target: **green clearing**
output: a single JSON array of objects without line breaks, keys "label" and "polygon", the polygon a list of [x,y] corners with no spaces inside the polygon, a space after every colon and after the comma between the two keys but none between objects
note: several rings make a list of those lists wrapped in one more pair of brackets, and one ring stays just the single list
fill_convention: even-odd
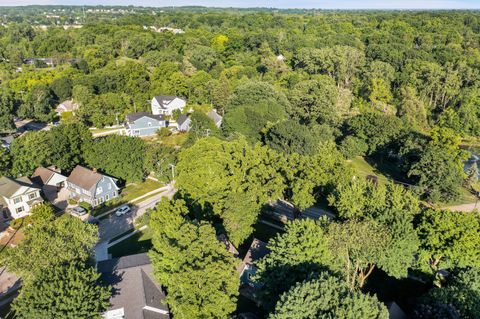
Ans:
[{"label": "green clearing", "polygon": [[112,258],[116,258],[129,255],[147,252],[152,248],[152,244],[151,240],[152,236],[152,232],[150,228],[147,228],[139,232],[124,240],[108,248],[108,253],[112,255]]},{"label": "green clearing", "polygon": [[369,175],[374,175],[378,177],[379,182],[384,183],[388,182],[388,178],[366,161],[363,157],[358,156],[348,162],[356,171],[361,177],[365,177]]},{"label": "green clearing", "polygon": [[179,133],[177,134],[173,134],[169,136],[162,138],[161,142],[166,145],[173,146],[182,146],[186,141],[188,137],[188,133]]}]

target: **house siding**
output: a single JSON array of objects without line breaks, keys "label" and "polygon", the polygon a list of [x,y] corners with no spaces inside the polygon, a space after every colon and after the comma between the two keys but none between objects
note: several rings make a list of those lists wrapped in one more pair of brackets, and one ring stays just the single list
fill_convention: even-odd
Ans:
[{"label": "house siding", "polygon": [[118,196],[118,188],[112,178],[105,176],[97,183],[96,187],[92,206],[96,206],[104,202],[106,202]]},{"label": "house siding", "polygon": [[[134,122],[126,125],[127,135],[132,136],[148,136],[155,135],[158,130],[163,127],[166,127],[166,121],[158,121],[158,120],[146,117],[142,117]],[[150,122],[150,127],[149,125]]]}]

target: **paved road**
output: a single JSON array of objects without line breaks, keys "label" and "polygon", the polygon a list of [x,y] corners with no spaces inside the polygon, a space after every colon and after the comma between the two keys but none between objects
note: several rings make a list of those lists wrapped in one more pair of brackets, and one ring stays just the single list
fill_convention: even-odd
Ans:
[{"label": "paved road", "polygon": [[[330,218],[335,218],[334,214],[322,208],[315,206],[311,206],[313,207],[308,208],[300,214],[299,219],[305,219],[307,218],[317,220],[322,216],[326,216]],[[294,220],[294,213],[293,206],[285,201],[279,200],[272,205],[276,213],[283,216],[289,220]]]},{"label": "paved road", "polygon": [[162,197],[167,197],[171,198],[175,192],[175,189],[169,188],[166,190],[145,200],[135,204],[130,204],[132,208],[132,212],[119,217],[114,214],[115,213],[110,214],[108,218],[101,219],[99,223],[99,228],[100,242],[107,241],[133,228],[135,219],[141,216],[149,209],[154,208],[157,202],[161,200]]}]

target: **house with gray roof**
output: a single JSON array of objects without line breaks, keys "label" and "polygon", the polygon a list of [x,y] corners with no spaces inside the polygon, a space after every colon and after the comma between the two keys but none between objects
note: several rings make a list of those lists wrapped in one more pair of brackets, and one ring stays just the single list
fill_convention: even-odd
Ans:
[{"label": "house with gray roof", "polygon": [[31,208],[37,204],[42,203],[43,200],[40,194],[40,188],[36,185],[27,177],[21,177],[17,179],[9,177],[0,177],[0,211],[10,213],[11,217],[15,219],[29,215]]},{"label": "house with gray roof", "polygon": [[73,112],[79,108],[79,105],[76,103],[70,100],[68,100],[59,104],[55,110],[55,111],[59,117],[63,112]]},{"label": "house with gray roof", "polygon": [[145,112],[139,112],[126,115],[125,128],[127,136],[139,136],[139,137],[155,135],[159,129],[169,126],[163,114],[155,115]]},{"label": "house with gray roof", "polygon": [[214,109],[207,113],[208,118],[209,117],[214,122],[217,127],[217,128],[221,128],[220,127],[222,123],[223,117],[218,114],[215,109]]},{"label": "house with gray roof", "polygon": [[77,165],[66,180],[66,186],[69,193],[69,198],[82,202],[87,202],[93,207],[97,206],[112,199],[117,197],[119,188],[116,183],[117,179],[101,173],[95,169],[91,170],[82,166]]},{"label": "house with gray roof", "polygon": [[168,115],[172,115],[175,110],[183,111],[183,110],[186,105],[187,101],[176,96],[159,95],[152,98],[151,103],[151,108],[152,114],[157,115],[161,114]]},{"label": "house with gray roof", "polygon": [[102,261],[97,264],[97,269],[100,274],[103,283],[112,287],[112,296],[110,299],[110,308],[103,314],[103,318],[108,319],[170,319],[169,309],[165,301],[165,293],[161,286],[153,275],[153,268],[149,258],[145,252],[141,254],[131,255],[119,258]]},{"label": "house with gray roof", "polygon": [[177,122],[177,127],[178,131],[187,132],[190,130],[191,123],[191,119],[186,115],[181,115],[176,122]]}]

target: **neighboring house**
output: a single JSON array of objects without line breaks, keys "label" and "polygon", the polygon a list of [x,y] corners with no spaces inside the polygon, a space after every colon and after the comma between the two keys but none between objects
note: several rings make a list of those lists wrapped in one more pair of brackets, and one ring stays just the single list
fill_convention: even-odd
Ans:
[{"label": "neighboring house", "polygon": [[82,166],[77,165],[66,180],[67,190],[70,192],[69,197],[80,202],[88,202],[93,208],[118,196],[119,187],[115,184],[117,180],[109,176],[100,173],[95,170],[91,170]]},{"label": "neighboring house", "polygon": [[177,122],[177,127],[178,131],[187,132],[190,130],[191,123],[191,119],[187,116],[185,115],[181,115],[176,122]]},{"label": "neighboring house", "polygon": [[154,277],[153,270],[148,254],[144,253],[119,258],[102,261],[97,264],[97,269],[101,274],[101,278],[104,283],[111,286],[113,292],[110,301],[110,309],[103,314],[103,318],[108,319],[170,319],[168,306],[165,301],[165,293],[160,285]]},{"label": "neighboring house", "polygon": [[32,181],[36,184],[43,187],[47,186],[56,188],[57,191],[64,186],[67,179],[67,177],[61,174],[61,171],[54,167],[47,167],[49,168],[42,167],[38,167],[35,171],[31,177]]},{"label": "neighboring house", "polygon": [[257,301],[256,290],[261,287],[250,278],[256,274],[257,270],[254,263],[271,252],[267,247],[266,243],[258,239],[254,238],[251,245],[248,250],[237,271],[240,273],[240,283],[241,283],[239,291],[242,295],[254,301]]},{"label": "neighboring house", "polygon": [[44,202],[40,194],[40,188],[33,183],[28,177],[21,177],[17,179],[8,177],[0,177],[0,211],[8,211],[12,217],[15,219],[23,217],[29,214],[32,207],[35,205]]},{"label": "neighboring house", "polygon": [[217,128],[220,128],[223,119],[214,109],[209,112],[208,112],[207,116],[214,122]]},{"label": "neighboring house", "polygon": [[138,112],[126,115],[125,129],[128,136],[148,136],[155,135],[157,131],[163,127],[167,127],[169,123],[165,120],[164,115],[153,115],[149,113],[145,112]]},{"label": "neighboring house", "polygon": [[73,112],[78,109],[79,105],[70,100],[68,100],[59,104],[55,110],[55,111],[59,117],[63,112]]},{"label": "neighboring house", "polygon": [[178,97],[174,96],[155,96],[151,102],[151,108],[152,114],[157,115],[163,114],[164,115],[171,115],[176,110],[183,111],[186,105],[186,101]]},{"label": "neighboring house", "polygon": [[230,242],[225,234],[221,234],[217,236],[217,240],[224,244],[227,251],[231,253],[236,257],[238,257],[239,253],[236,247]]}]

